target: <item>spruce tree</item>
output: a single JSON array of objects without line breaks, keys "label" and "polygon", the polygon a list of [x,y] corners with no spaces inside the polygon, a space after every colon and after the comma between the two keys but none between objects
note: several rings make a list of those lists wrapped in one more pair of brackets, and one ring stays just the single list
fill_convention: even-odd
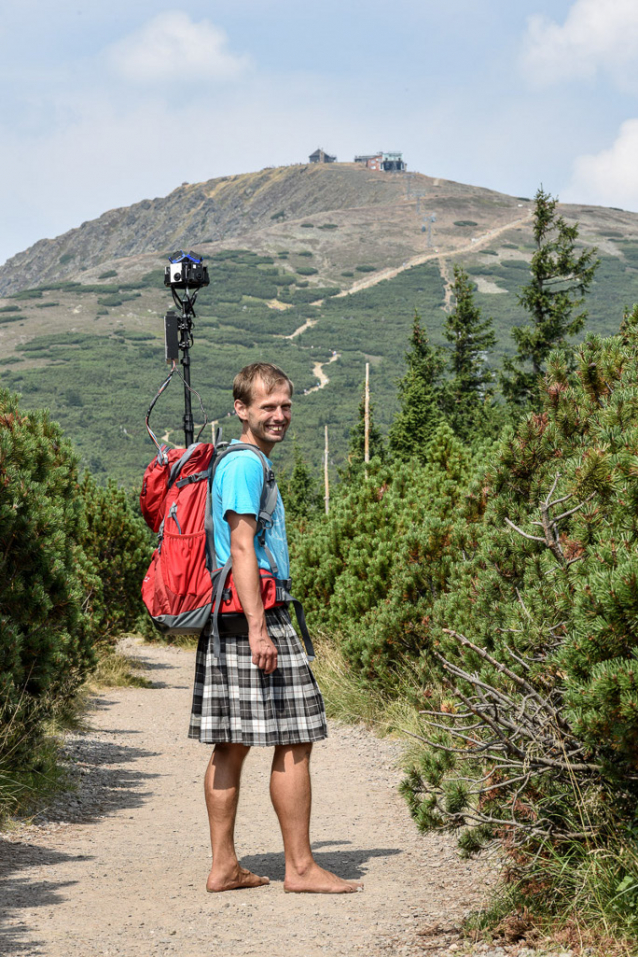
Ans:
[{"label": "spruce tree", "polygon": [[503,393],[510,402],[521,406],[529,402],[537,406],[539,401],[539,377],[544,373],[546,361],[553,350],[570,351],[566,340],[582,330],[588,313],[583,308],[584,298],[593,280],[599,260],[595,258],[596,248],[590,248],[578,253],[576,248],[579,232],[578,224],[570,225],[556,211],[558,200],[543,190],[541,185],[535,196],[533,233],[536,247],[531,263],[531,275],[529,283],[523,287],[517,299],[532,319],[529,324],[512,329],[512,333],[517,349],[514,359],[504,359],[501,383]]},{"label": "spruce tree", "polygon": [[287,516],[295,520],[308,518],[318,510],[321,500],[316,481],[297,444],[295,442],[293,451],[294,459],[293,467],[289,477],[285,475],[280,476],[279,485],[284,502]]},{"label": "spruce tree", "polygon": [[397,458],[405,460],[415,457],[424,460],[426,447],[442,421],[440,380],[444,364],[440,352],[432,347],[422,326],[419,314],[415,313],[409,349],[405,356],[407,367],[405,374],[398,384],[400,409],[392,425],[389,436],[390,449]]},{"label": "spruce tree", "polygon": [[487,354],[496,342],[491,317],[484,319],[474,301],[472,283],[462,266],[454,265],[454,280],[451,290],[454,301],[454,310],[446,316],[443,336],[452,344],[450,363],[451,378],[445,385],[445,409],[455,434],[466,441],[475,433],[479,411],[485,400],[494,376],[487,363]]}]

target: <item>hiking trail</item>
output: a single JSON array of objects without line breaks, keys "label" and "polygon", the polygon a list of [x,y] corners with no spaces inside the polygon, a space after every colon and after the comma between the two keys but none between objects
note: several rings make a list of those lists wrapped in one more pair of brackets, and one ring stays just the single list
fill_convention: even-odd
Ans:
[{"label": "hiking trail", "polygon": [[434,250],[414,256],[399,266],[385,268],[363,279],[354,282],[349,288],[335,295],[334,299],[343,298],[373,286],[385,280],[394,278],[403,271],[436,259],[440,260],[451,259],[460,254],[478,250],[499,236],[511,229],[529,222],[533,215],[533,210],[529,209],[525,216],[513,220],[508,223],[490,230],[476,237],[469,243],[442,251]]},{"label": "hiking trail", "polygon": [[66,737],[66,762],[76,790],[62,794],[30,824],[17,825],[0,837],[0,953],[25,957],[154,957],[158,955],[244,957],[255,954],[271,957],[366,957],[444,953],[458,937],[456,929],[467,910],[478,905],[492,873],[486,864],[459,860],[453,836],[419,834],[398,791],[400,742],[377,739],[364,729],[331,725],[329,739],[314,746],[313,757],[313,846],[320,863],[347,878],[365,880],[365,892],[344,896],[296,895],[283,893],[283,858],[277,822],[268,797],[270,749],[253,749],[247,760],[238,815],[237,845],[243,865],[272,878],[269,886],[214,895],[204,892],[210,857],[202,778],[211,748],[186,738],[195,652],[170,646],[141,645],[127,638],[125,652],[134,655],[153,687],[103,690],[91,703],[84,731]]},{"label": "hiking trail", "polygon": [[325,366],[330,364],[336,361],[340,358],[340,354],[335,351],[328,361],[322,362],[313,362],[313,375],[318,379],[318,384],[308,389],[304,394],[307,395],[322,389],[329,384],[330,380],[326,373],[323,371]]}]

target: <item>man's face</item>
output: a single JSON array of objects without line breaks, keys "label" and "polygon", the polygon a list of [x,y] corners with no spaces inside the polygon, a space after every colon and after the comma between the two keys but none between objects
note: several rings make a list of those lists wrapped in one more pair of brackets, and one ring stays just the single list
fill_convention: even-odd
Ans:
[{"label": "man's face", "polygon": [[244,430],[243,438],[261,447],[268,453],[275,444],[282,441],[291,422],[291,398],[288,385],[284,383],[277,385],[273,391],[267,392],[263,382],[258,378],[253,382],[252,397],[249,406],[236,400],[235,409],[243,424]]}]

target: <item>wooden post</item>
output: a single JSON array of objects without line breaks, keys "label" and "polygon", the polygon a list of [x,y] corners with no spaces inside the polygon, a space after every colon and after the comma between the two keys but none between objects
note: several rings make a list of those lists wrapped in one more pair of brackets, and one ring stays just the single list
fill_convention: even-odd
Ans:
[{"label": "wooden post", "polygon": [[367,466],[370,460],[369,447],[369,410],[370,406],[369,377],[370,365],[367,361],[366,366],[365,395],[364,406],[364,462]]},{"label": "wooden post", "polygon": [[325,437],[324,460],[324,485],[325,491],[324,495],[325,507],[325,514],[329,515],[329,487],[328,458],[329,454],[328,433],[328,427],[326,423],[325,428]]}]

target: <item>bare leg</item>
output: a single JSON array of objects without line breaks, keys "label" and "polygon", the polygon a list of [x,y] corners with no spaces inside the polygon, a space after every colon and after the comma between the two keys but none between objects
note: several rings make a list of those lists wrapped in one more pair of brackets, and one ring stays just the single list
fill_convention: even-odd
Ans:
[{"label": "bare leg", "polygon": [[352,893],[363,887],[362,883],[346,881],[319,866],[314,860],[310,846],[309,831],[311,804],[311,792],[309,762],[312,745],[309,743],[275,747],[272,768],[270,790],[272,802],[278,817],[283,837],[286,863],[285,871],[284,890],[288,892],[327,893]]},{"label": "bare leg", "polygon": [[239,866],[234,844],[234,831],[242,766],[250,748],[237,744],[216,744],[207,768],[204,785],[210,830],[213,860],[212,868],[207,881],[207,890],[213,892],[258,886],[269,883],[268,878],[258,876]]}]

